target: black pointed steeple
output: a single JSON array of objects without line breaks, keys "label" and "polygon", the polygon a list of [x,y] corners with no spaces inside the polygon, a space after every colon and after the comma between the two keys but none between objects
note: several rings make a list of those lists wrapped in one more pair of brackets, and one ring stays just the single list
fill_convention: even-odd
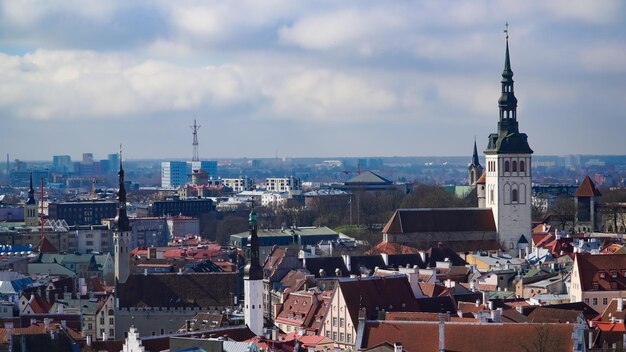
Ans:
[{"label": "black pointed steeple", "polygon": [[475,139],[474,146],[472,160],[472,162],[470,166],[475,166],[473,167],[481,166],[479,160],[477,149],[477,146],[476,141]]},{"label": "black pointed steeple", "polygon": [[120,162],[118,175],[119,181],[119,190],[117,196],[118,206],[117,211],[117,215],[115,219],[115,230],[119,232],[125,232],[131,230],[129,220],[127,215],[126,202],[126,192],[124,184],[124,171],[122,165],[122,153],[120,149]]},{"label": "black pointed steeple", "polygon": [[248,261],[245,267],[244,272],[244,280],[262,280],[263,278],[262,268],[260,264],[259,253],[259,241],[257,233],[257,215],[252,208],[249,218],[249,224],[250,228],[247,246],[248,252]]},{"label": "black pointed steeple", "polygon": [[519,132],[516,110],[517,108],[517,100],[514,94],[514,89],[513,72],[511,68],[509,49],[508,22],[505,29],[506,37],[506,42],[505,61],[504,68],[502,72],[501,89],[501,95],[498,100],[499,112],[498,133],[490,134],[488,147],[485,153],[533,153],[528,144],[526,134]]},{"label": "black pointed steeple", "polygon": [[34,196],[33,180],[33,176],[31,172],[30,177],[30,184],[28,192],[28,198],[26,204],[31,205],[37,204],[36,203]]}]

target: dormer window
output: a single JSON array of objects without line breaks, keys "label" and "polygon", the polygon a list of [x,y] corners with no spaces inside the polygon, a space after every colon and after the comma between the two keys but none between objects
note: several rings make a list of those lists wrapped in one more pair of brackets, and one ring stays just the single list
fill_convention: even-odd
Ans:
[{"label": "dormer window", "polygon": [[606,273],[602,271],[599,273],[600,278],[604,278],[606,277]]},{"label": "dormer window", "polygon": [[594,291],[596,291],[600,288],[599,287],[598,283],[593,283],[593,284],[592,286]]},{"label": "dormer window", "polygon": [[617,278],[618,276],[618,275],[617,271],[612,271],[611,274],[612,278]]},{"label": "dormer window", "polygon": [[611,282],[611,289],[613,290],[617,290],[617,282]]}]

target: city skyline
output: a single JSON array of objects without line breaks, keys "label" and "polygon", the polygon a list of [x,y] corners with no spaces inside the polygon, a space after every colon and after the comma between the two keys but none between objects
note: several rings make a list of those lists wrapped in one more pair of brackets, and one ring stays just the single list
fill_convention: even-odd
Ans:
[{"label": "city skyline", "polygon": [[335,3],[245,2],[231,3],[209,2],[156,3],[90,2],[87,7],[73,1],[52,4],[38,1],[0,3],[0,152],[21,160],[48,160],[54,155],[78,156],[85,150],[103,157],[116,151],[119,143],[125,144],[125,159],[192,159],[192,134],[188,126],[198,119],[199,159],[238,158],[365,156],[469,156],[475,137],[481,156],[489,134],[496,130],[501,73],[504,63],[504,23],[509,21],[511,61],[519,104],[518,122],[538,155],[594,154],[623,154],[624,143],[619,139],[626,123],[622,115],[626,108],[626,5],[618,1],[507,2],[465,1],[376,3],[358,1]]}]

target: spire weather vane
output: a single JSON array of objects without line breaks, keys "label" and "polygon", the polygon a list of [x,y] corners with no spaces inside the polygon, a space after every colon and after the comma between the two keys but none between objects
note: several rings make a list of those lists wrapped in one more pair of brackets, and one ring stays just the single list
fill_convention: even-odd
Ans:
[{"label": "spire weather vane", "polygon": [[506,36],[506,40],[510,39],[509,38],[509,33],[508,29],[509,25],[507,21],[505,24],[505,28],[503,32],[504,32]]}]

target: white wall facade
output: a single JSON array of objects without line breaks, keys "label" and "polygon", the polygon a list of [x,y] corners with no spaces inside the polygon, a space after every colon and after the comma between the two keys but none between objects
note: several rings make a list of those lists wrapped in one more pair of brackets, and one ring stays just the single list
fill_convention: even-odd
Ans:
[{"label": "white wall facade", "polygon": [[262,336],[263,334],[263,280],[244,280],[244,317],[246,325],[250,328],[251,331],[257,335]]},{"label": "white wall facade", "polygon": [[486,207],[491,208],[493,212],[500,243],[504,249],[514,256],[518,255],[518,248],[517,243],[521,235],[525,236],[527,240],[531,241],[531,195],[532,187],[531,154],[492,154],[486,156]]}]

